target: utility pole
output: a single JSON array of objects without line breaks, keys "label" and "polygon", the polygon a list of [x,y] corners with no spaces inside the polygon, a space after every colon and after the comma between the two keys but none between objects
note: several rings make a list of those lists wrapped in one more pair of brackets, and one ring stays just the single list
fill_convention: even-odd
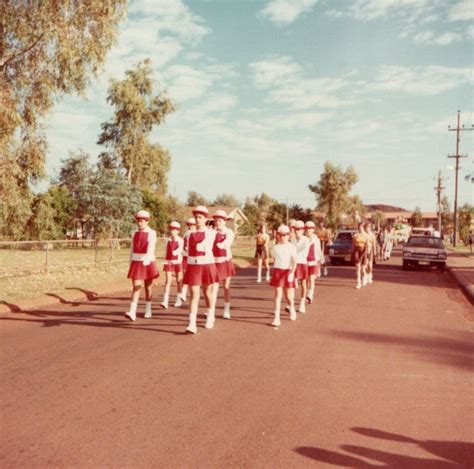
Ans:
[{"label": "utility pole", "polygon": [[437,204],[438,226],[438,230],[441,236],[442,233],[441,218],[441,195],[442,191],[446,188],[442,185],[443,181],[443,180],[441,176],[441,172],[440,169],[438,173],[437,184],[434,189],[437,195]]},{"label": "utility pole", "polygon": [[455,188],[454,211],[454,226],[453,247],[456,247],[457,233],[458,228],[457,215],[458,178],[459,164],[459,159],[463,157],[467,157],[467,155],[459,155],[460,131],[474,130],[474,126],[472,124],[470,128],[460,127],[460,112],[458,109],[457,118],[457,126],[453,129],[448,125],[448,131],[456,131],[456,153],[453,155],[448,155],[448,158],[456,158],[455,175]]}]

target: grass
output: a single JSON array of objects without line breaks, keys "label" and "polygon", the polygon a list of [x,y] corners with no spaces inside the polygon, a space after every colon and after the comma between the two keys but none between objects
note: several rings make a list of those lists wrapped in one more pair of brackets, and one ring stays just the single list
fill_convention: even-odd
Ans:
[{"label": "grass", "polygon": [[[49,273],[45,272],[46,260],[46,252],[40,251],[0,250],[0,300],[8,303],[20,300],[31,300],[48,294],[62,296],[66,293],[76,290],[93,290],[112,285],[128,285],[126,277],[129,260],[129,250],[127,246],[111,253],[113,262],[109,263],[110,252],[108,248],[100,248],[97,253],[97,267],[95,263],[95,250],[90,248],[51,249],[48,253]],[[244,267],[253,262],[254,248],[247,243],[237,243],[234,250],[234,263],[240,267]],[[157,252],[164,252],[162,244],[157,247]],[[158,257],[157,261],[161,269],[162,257]],[[15,274],[16,276],[5,277],[6,274]]]},{"label": "grass", "polygon": [[473,252],[471,252],[470,246],[458,245],[455,247],[449,244],[446,244],[447,249],[452,252],[463,254],[467,256],[467,257],[474,258],[474,249],[473,247]]}]

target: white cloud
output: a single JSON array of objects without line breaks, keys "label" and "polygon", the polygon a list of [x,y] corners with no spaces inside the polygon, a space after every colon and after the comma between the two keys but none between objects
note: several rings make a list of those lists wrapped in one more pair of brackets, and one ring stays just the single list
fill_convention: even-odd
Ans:
[{"label": "white cloud", "polygon": [[254,76],[255,83],[259,87],[265,87],[273,85],[276,83],[280,84],[292,80],[294,76],[301,73],[301,67],[293,61],[290,57],[284,56],[277,56],[266,60],[250,63],[249,67]]},{"label": "white cloud", "polygon": [[299,16],[312,10],[318,0],[272,0],[260,11],[261,15],[267,18],[274,23],[280,25],[286,25],[295,21]]},{"label": "white cloud", "polygon": [[462,39],[462,35],[460,33],[452,32],[446,32],[437,37],[434,42],[441,45],[445,45],[460,41]]},{"label": "white cloud", "polygon": [[351,15],[358,19],[368,21],[383,17],[395,12],[401,12],[410,22],[415,17],[419,16],[423,11],[429,7],[433,0],[356,0],[350,9]]},{"label": "white cloud", "polygon": [[449,21],[469,21],[474,19],[474,2],[471,0],[463,0],[458,3],[452,6],[449,12]]}]

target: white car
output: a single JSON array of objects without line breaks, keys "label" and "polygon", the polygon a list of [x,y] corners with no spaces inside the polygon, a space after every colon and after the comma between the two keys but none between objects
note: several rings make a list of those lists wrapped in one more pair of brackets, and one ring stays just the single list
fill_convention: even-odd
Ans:
[{"label": "white car", "polygon": [[403,248],[403,270],[407,270],[412,267],[435,267],[445,273],[447,260],[447,252],[444,246],[441,238],[432,236],[411,236]]}]

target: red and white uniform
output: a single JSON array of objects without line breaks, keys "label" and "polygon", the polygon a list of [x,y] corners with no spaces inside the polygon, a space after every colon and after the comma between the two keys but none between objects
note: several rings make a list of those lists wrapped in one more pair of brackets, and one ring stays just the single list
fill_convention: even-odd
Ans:
[{"label": "red and white uniform", "polygon": [[190,233],[188,240],[188,253],[187,268],[184,277],[184,283],[190,286],[203,285],[209,285],[218,281],[218,276],[213,253],[213,248],[216,232],[207,228],[200,231],[198,230]]},{"label": "red and white uniform", "polygon": [[216,231],[213,247],[213,253],[219,277],[219,281],[231,277],[235,276],[235,268],[232,259],[231,247],[235,238],[234,232],[230,228],[225,228],[221,231]]},{"label": "red and white uniform", "polygon": [[176,239],[170,238],[167,240],[164,267],[164,272],[170,272],[177,273],[182,271],[182,256],[184,244],[184,239],[178,236]]},{"label": "red and white uniform", "polygon": [[310,241],[306,236],[302,236],[299,240],[295,237],[292,241],[292,244],[295,246],[297,255],[297,267],[295,273],[295,278],[298,280],[306,280],[308,277],[308,268],[307,259],[310,246]]},{"label": "red and white uniform", "polygon": [[321,264],[324,263],[324,258],[321,247],[321,242],[319,238],[314,233],[308,238],[310,243],[309,247],[307,259],[308,267],[308,275],[317,275]]},{"label": "red and white uniform", "polygon": [[155,231],[148,227],[143,230],[138,230],[134,232],[132,239],[132,244],[130,260],[131,262],[127,277],[136,280],[151,280],[159,276],[159,271],[156,263],[155,250],[157,236]]},{"label": "red and white uniform", "polygon": [[189,230],[187,230],[184,235],[183,238],[183,254],[182,252],[183,262],[182,260],[183,269],[186,270],[187,266],[188,250],[189,236],[195,231]]},{"label": "red and white uniform", "polygon": [[295,280],[289,281],[287,276],[290,274],[292,266],[292,258],[296,263],[297,254],[295,245],[291,243],[287,243],[283,244],[277,244],[272,247],[272,256],[275,260],[270,286],[276,287],[295,288]]}]

